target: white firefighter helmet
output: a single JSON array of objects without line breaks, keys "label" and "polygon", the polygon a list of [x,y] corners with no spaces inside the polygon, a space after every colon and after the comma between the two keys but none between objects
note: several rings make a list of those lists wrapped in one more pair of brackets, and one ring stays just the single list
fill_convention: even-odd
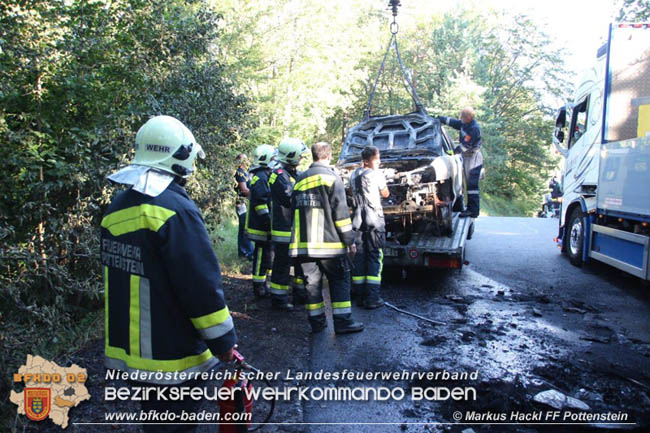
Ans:
[{"label": "white firefighter helmet", "polygon": [[281,162],[292,165],[297,165],[300,161],[301,157],[307,150],[306,146],[302,140],[295,138],[284,138],[280,143],[278,147],[278,160]]},{"label": "white firefighter helmet", "polygon": [[276,150],[273,146],[266,144],[262,144],[257,147],[253,152],[253,165],[258,167],[273,168],[273,161],[276,155]]},{"label": "white firefighter helmet", "polygon": [[162,115],[151,118],[138,130],[135,141],[136,145],[133,164],[150,167],[183,177],[189,176],[194,170],[194,160],[198,156],[204,159],[205,155],[201,146],[197,143],[191,131],[181,122],[174,117]]}]

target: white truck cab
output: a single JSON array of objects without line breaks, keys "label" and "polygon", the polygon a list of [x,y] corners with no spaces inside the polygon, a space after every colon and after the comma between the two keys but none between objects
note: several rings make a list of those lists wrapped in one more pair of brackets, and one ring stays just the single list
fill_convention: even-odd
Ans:
[{"label": "white truck cab", "polygon": [[608,42],[598,50],[594,65],[585,72],[570,103],[558,110],[553,142],[565,159],[562,183],[564,193],[560,218],[559,242],[573,264],[580,266],[589,259],[602,261],[646,280],[650,278],[650,23],[617,23],[610,25]]}]

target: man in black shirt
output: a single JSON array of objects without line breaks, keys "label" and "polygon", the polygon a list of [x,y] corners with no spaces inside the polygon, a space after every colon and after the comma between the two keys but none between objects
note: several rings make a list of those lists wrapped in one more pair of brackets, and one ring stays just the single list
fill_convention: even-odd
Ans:
[{"label": "man in black shirt", "polygon": [[249,190],[247,186],[248,177],[247,166],[248,159],[246,155],[242,153],[236,157],[239,164],[234,176],[236,183],[237,183],[235,189],[238,195],[236,203],[236,209],[238,216],[239,223],[238,234],[238,253],[239,257],[244,257],[252,261],[253,253],[253,246],[246,232],[246,214],[247,210],[246,205],[246,199],[249,195]]}]

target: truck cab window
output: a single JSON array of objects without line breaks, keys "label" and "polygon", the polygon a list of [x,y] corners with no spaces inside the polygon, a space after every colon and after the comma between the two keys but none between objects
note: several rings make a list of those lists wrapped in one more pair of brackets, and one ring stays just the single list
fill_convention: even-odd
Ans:
[{"label": "truck cab window", "polygon": [[587,130],[588,111],[589,101],[589,96],[587,98],[574,107],[572,115],[571,125],[570,132],[570,136],[568,146],[569,148],[573,146]]}]

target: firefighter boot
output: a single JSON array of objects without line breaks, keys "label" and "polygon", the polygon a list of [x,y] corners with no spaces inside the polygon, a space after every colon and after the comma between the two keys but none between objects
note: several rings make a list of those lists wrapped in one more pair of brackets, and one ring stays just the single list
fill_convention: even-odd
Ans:
[{"label": "firefighter boot", "polygon": [[360,332],[364,330],[364,325],[360,322],[355,322],[351,317],[347,318],[340,318],[334,317],[334,325],[336,334],[344,334]]},{"label": "firefighter boot", "polygon": [[366,295],[363,305],[364,309],[375,309],[380,307],[384,305],[384,301],[380,295],[380,286],[375,284],[367,284]]},{"label": "firefighter boot", "polygon": [[324,314],[320,314],[322,315],[314,316],[310,316],[309,320],[311,327],[311,332],[314,334],[321,332],[326,329],[327,325],[326,318]]}]

